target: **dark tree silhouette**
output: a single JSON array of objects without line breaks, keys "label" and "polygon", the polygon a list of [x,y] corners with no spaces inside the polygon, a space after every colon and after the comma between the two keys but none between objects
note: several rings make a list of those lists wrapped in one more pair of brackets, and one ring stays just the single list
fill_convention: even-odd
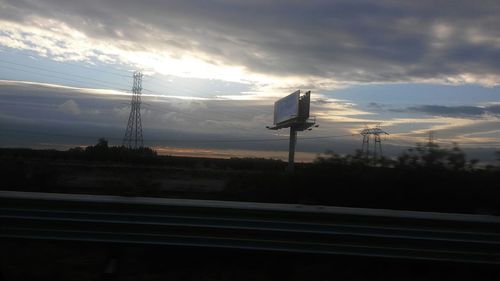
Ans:
[{"label": "dark tree silhouette", "polygon": [[431,142],[423,144],[417,142],[416,147],[409,149],[398,156],[396,166],[400,168],[421,168],[438,169],[459,170],[474,169],[478,161],[474,159],[467,161],[466,155],[460,147],[455,142],[451,149],[440,148],[439,145]]}]

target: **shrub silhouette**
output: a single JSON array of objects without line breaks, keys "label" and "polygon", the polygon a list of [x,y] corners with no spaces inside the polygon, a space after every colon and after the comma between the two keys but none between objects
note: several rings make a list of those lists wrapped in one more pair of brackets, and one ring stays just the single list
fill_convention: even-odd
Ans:
[{"label": "shrub silhouette", "polygon": [[475,158],[469,161],[466,160],[466,155],[462,149],[455,143],[451,149],[440,148],[438,144],[430,142],[425,144],[417,143],[415,148],[411,148],[401,154],[397,159],[396,167],[401,168],[419,168],[436,169],[459,170],[474,169],[478,162]]}]

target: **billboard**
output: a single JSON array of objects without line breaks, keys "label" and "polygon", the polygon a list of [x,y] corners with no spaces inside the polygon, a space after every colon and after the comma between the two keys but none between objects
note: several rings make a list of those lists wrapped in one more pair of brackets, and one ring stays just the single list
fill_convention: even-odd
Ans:
[{"label": "billboard", "polygon": [[299,116],[300,121],[305,121],[309,118],[310,114],[310,97],[311,91],[307,91],[299,100]]},{"label": "billboard", "polygon": [[299,104],[300,90],[298,90],[293,93],[275,102],[274,107],[274,124],[276,125],[290,120],[298,117],[299,113]]}]

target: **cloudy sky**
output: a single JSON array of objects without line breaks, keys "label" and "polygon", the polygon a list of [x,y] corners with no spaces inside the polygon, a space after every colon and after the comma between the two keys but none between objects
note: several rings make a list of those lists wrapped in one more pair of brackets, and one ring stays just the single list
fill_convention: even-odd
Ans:
[{"label": "cloudy sky", "polygon": [[361,138],[357,133],[367,126],[379,125],[390,134],[383,142],[386,153],[394,153],[425,139],[431,129],[440,145],[448,146],[456,142],[479,158],[487,159],[500,145],[500,5],[497,1],[392,1],[244,1],[206,0],[200,1],[0,0],[0,146],[8,147],[64,148],[95,143],[98,137],[107,137],[112,144],[120,145],[128,118],[133,70],[140,70],[145,74],[143,82],[143,123],[145,143],[165,154],[210,156],[214,157],[253,156],[285,158],[287,149],[287,131],[269,131],[264,127],[273,123],[273,101],[298,89],[312,91],[312,113],[321,127],[299,134],[298,159],[311,160],[318,153],[331,150],[341,153],[352,153],[361,146]]}]

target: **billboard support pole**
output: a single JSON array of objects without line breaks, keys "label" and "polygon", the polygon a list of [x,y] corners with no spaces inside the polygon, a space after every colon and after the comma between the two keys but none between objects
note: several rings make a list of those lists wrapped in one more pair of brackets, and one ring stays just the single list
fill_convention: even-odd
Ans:
[{"label": "billboard support pole", "polygon": [[296,126],[290,126],[290,131],[289,150],[288,169],[289,172],[293,172],[294,170],[294,162],[295,148],[297,137],[297,129],[294,127]]},{"label": "billboard support pole", "polygon": [[310,90],[301,96],[301,91],[299,90],[285,97],[280,99],[274,103],[274,122],[273,126],[266,126],[267,129],[274,130],[278,130],[290,127],[289,151],[287,171],[293,173],[295,169],[294,161],[297,138],[297,131],[312,130],[312,126],[317,127],[315,116],[310,120]]}]

